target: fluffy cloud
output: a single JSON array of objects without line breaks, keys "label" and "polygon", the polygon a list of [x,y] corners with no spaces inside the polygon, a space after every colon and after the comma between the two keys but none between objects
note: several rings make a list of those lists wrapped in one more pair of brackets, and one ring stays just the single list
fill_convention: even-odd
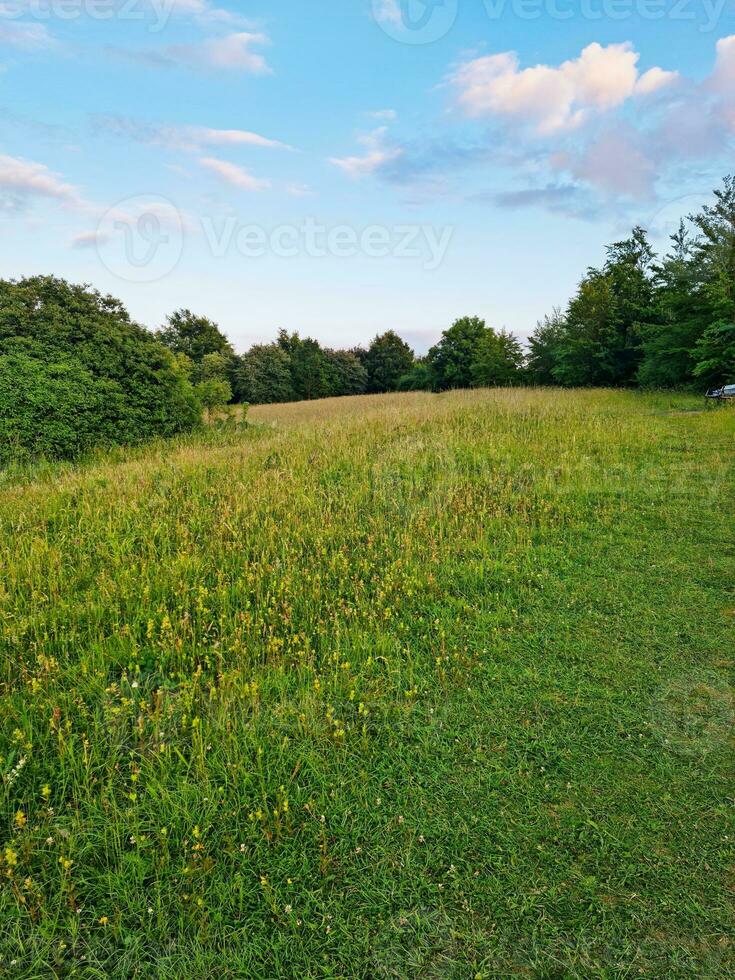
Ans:
[{"label": "fluffy cloud", "polygon": [[271,183],[267,180],[256,178],[244,169],[230,162],[210,157],[204,157],[199,160],[200,165],[231,185],[241,190],[252,192],[260,191],[268,188]]},{"label": "fluffy cloud", "polygon": [[76,188],[65,182],[45,165],[37,162],[0,154],[0,206],[7,210],[21,210],[37,198],[52,199],[62,204],[79,208],[83,207],[83,202]]},{"label": "fluffy cloud", "polygon": [[651,95],[673,84],[679,80],[679,76],[678,72],[672,71],[666,71],[658,67],[654,67],[646,72],[638,78],[635,87],[634,94],[640,96]]},{"label": "fluffy cloud", "polygon": [[457,103],[467,115],[474,117],[498,116],[521,123],[541,136],[574,129],[592,115],[618,107],[635,94],[639,85],[638,94],[646,94],[672,83],[676,74],[655,68],[640,77],[637,65],[639,56],[630,43],[613,44],[605,47],[596,42],[585,47],[577,58],[566,61],[556,68],[545,64],[521,69],[518,57],[513,51],[480,57],[461,65],[450,79],[457,91]]},{"label": "fluffy cloud", "polygon": [[330,162],[355,179],[375,173],[400,157],[403,152],[402,148],[388,144],[386,139],[387,127],[380,127],[369,133],[358,137],[358,141],[365,147],[366,152],[361,155],[356,155],[340,158],[334,157],[330,158]]},{"label": "fluffy cloud", "polygon": [[710,80],[710,87],[718,93],[731,99],[735,99],[735,34],[718,40],[716,46],[716,57],[715,68]]}]

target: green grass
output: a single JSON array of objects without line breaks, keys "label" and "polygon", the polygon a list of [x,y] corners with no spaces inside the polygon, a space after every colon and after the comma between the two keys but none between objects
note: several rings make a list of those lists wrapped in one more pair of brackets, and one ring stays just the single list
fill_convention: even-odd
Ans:
[{"label": "green grass", "polygon": [[734,564],[733,473],[734,415],[685,396],[515,390],[384,396],[255,409],[248,428],[6,478],[0,496],[0,793],[0,974],[15,977],[307,978],[728,977],[735,973],[733,771]]}]

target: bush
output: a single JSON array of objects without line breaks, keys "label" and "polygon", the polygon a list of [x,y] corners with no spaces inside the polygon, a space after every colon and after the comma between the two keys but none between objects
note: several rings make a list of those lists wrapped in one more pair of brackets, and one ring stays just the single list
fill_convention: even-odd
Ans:
[{"label": "bush", "polygon": [[97,445],[137,443],[156,436],[168,436],[193,429],[201,422],[201,406],[177,359],[143,328],[132,323],[120,302],[83,286],[75,286],[53,277],[36,277],[18,282],[0,280],[0,461],[19,455],[44,455],[71,458]]}]

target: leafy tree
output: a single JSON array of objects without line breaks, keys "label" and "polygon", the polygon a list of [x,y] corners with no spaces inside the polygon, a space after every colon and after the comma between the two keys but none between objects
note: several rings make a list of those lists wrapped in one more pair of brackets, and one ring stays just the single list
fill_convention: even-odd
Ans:
[{"label": "leafy tree", "polygon": [[334,386],[332,394],[338,396],[346,396],[362,394],[366,392],[368,381],[368,372],[354,352],[340,350],[327,350],[325,352],[331,364],[332,370],[332,377]]},{"label": "leafy tree", "polygon": [[552,385],[559,382],[553,371],[558,364],[558,352],[566,332],[566,319],[560,308],[555,307],[550,315],[545,315],[543,321],[538,321],[535,329],[528,342],[529,351],[526,364],[528,377],[531,382],[541,385]]},{"label": "leafy tree", "polygon": [[394,331],[390,330],[375,337],[367,350],[364,361],[368,376],[367,390],[372,393],[395,391],[402,376],[408,373],[413,365],[414,357],[412,350]]},{"label": "leafy tree", "polygon": [[232,397],[232,390],[228,381],[221,378],[212,377],[201,381],[194,387],[198,398],[210,419],[213,411],[223,409],[228,405]]},{"label": "leafy tree", "polygon": [[397,391],[418,391],[422,390],[427,391],[432,389],[433,381],[432,373],[428,364],[425,358],[420,358],[415,361],[413,366],[409,372],[400,378]]},{"label": "leafy tree", "polygon": [[608,246],[606,261],[602,269],[589,268],[567,310],[565,328],[561,334],[556,352],[556,363],[551,370],[557,382],[568,385],[626,385],[634,382],[642,355],[641,338],[650,319],[653,307],[653,287],[651,273],[653,254],[643,229],[635,227],[629,238]]},{"label": "leafy tree", "polygon": [[627,385],[634,381],[641,359],[641,336],[644,326],[650,323],[654,307],[654,291],[651,273],[654,259],[654,255],[644,230],[636,225],[629,238],[608,247],[604,271],[610,281],[615,302],[616,318],[610,344],[609,374],[613,385]]},{"label": "leafy tree", "polygon": [[289,356],[292,384],[295,398],[299,400],[308,400],[328,397],[333,393],[336,383],[334,368],[325,352],[316,341],[310,338],[301,339],[297,332],[290,335],[284,330],[280,330],[277,343]]},{"label": "leafy tree", "polygon": [[210,417],[213,410],[224,408],[232,399],[233,393],[228,378],[231,360],[220,353],[210,353],[203,356],[199,369],[199,375],[200,379],[194,388],[197,396]]},{"label": "leafy tree", "polygon": [[[95,444],[132,443],[191,430],[201,421],[201,407],[188,380],[174,356],[145,329],[131,322],[121,302],[84,286],[73,285],[55,277],[39,276],[17,281],[0,281],[0,356],[7,401],[2,407],[3,422],[13,430],[15,448],[29,453],[44,452],[71,457]],[[16,398],[6,393],[16,375]]]},{"label": "leafy tree", "polygon": [[497,332],[489,327],[478,342],[471,369],[473,384],[480,386],[506,386],[516,384],[521,380],[524,363],[524,353],[521,343],[513,334],[502,330]]},{"label": "leafy tree", "polygon": [[707,326],[707,305],[702,294],[700,266],[693,261],[690,235],[682,219],[677,232],[671,236],[672,248],[660,265],[654,266],[654,283],[656,312],[649,323],[642,328],[642,360],[637,373],[637,381],[644,387],[672,388],[691,385],[694,380],[695,357],[697,345]]},{"label": "leafy tree", "polygon": [[570,302],[566,317],[566,328],[557,351],[556,363],[552,370],[553,375],[560,384],[572,386],[583,386],[611,383],[610,358],[610,338],[614,335],[616,318],[615,299],[610,281],[601,271],[591,269],[580,284],[577,294]]},{"label": "leafy tree", "polygon": [[431,348],[427,356],[427,362],[432,373],[434,386],[439,390],[470,387],[473,382],[472,366],[476,356],[479,344],[488,330],[484,320],[474,316],[457,319],[452,326],[443,332],[440,342]]},{"label": "leafy tree", "polygon": [[292,381],[290,356],[278,343],[265,345],[255,345],[237,360],[234,373],[235,396],[238,401],[245,401],[251,404],[261,404],[287,402],[296,399]]},{"label": "leafy tree", "polygon": [[196,315],[187,309],[180,309],[167,317],[166,325],[157,332],[158,340],[176,354],[185,354],[197,365],[201,364],[203,357],[209,354],[220,354],[229,360],[233,358],[234,351],[229,341],[214,322],[206,317]]},{"label": "leafy tree", "polygon": [[717,385],[731,381],[735,375],[735,176],[725,177],[722,188],[714,191],[716,201],[691,218],[700,234],[693,248],[693,261],[700,268],[702,277],[702,295],[706,303],[708,323],[696,345],[694,375],[707,385]]}]

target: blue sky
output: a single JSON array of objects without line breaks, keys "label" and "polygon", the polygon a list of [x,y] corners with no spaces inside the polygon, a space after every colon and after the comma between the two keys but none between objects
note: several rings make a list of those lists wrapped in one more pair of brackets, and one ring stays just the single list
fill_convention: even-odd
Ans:
[{"label": "blue sky", "polygon": [[732,167],[735,126],[735,17],[732,0],[326,0],[241,3],[211,0],[0,0],[0,275],[11,277],[52,272],[120,296],[136,319],[154,328],[175,308],[185,306],[215,318],[240,350],[287,327],[335,346],[352,346],[392,327],[423,352],[458,315],[478,314],[525,337],[544,313],[567,301],[586,265],[601,261],[605,246],[640,221],[660,246],[680,214],[696,209]]}]

